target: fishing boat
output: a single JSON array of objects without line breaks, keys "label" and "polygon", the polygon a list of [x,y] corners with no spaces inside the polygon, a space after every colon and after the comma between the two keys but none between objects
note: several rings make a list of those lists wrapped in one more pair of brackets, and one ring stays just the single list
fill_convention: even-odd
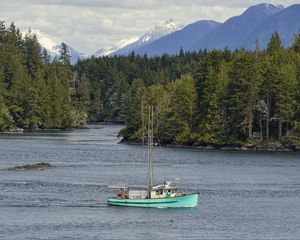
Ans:
[{"label": "fishing boat", "polygon": [[107,201],[109,205],[118,206],[136,207],[167,208],[172,208],[195,207],[198,205],[198,193],[192,193],[188,194],[183,191],[181,191],[169,181],[165,181],[162,185],[155,185],[153,182],[153,161],[152,157],[153,147],[153,106],[149,107],[147,143],[148,160],[147,169],[147,188],[143,189],[133,188],[123,184],[110,186],[110,188],[118,190],[118,194],[113,197],[109,197]]}]

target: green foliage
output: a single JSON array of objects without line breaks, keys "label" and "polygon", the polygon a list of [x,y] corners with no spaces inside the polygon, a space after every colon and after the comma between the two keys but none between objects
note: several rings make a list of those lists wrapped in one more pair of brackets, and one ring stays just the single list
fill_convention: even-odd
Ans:
[{"label": "green foliage", "polygon": [[293,44],[292,49],[295,51],[293,52],[300,53],[300,29],[296,35],[295,35]]},{"label": "green foliage", "polygon": [[[113,66],[114,72],[121,71],[126,76],[123,80],[133,84],[129,88],[129,97],[126,121],[127,126],[121,133],[125,139],[141,140],[147,124],[147,105],[153,105],[155,110],[155,135],[158,142],[165,143],[180,143],[191,144],[196,141],[205,144],[225,144],[240,143],[244,141],[256,141],[252,138],[277,138],[281,140],[283,136],[297,132],[297,123],[300,118],[300,63],[297,48],[287,49],[282,48],[279,36],[275,31],[270,40],[267,51],[260,51],[258,47],[253,53],[241,49],[231,53],[227,48],[223,51],[200,51],[196,53],[186,53],[182,52],[177,56],[172,57],[165,55],[160,58],[147,59],[132,55],[129,63],[125,57],[102,58],[97,61]],[[128,76],[139,76],[140,87],[136,88],[136,82],[132,83]],[[144,75],[137,70],[136,65],[144,69]],[[139,65],[142,59],[145,65]],[[185,74],[192,73],[192,77]],[[141,87],[144,83],[148,87]]]},{"label": "green foliage", "polygon": [[226,63],[223,63],[219,70],[217,71],[210,67],[208,71],[207,76],[205,80],[204,87],[202,103],[201,108],[202,112],[202,116],[200,120],[199,128],[197,132],[197,140],[201,142],[217,144],[222,143],[226,119],[225,118],[224,99],[228,82],[228,68]]},{"label": "green foliage", "polygon": [[259,91],[261,87],[262,83],[262,78],[260,70],[259,61],[254,53],[249,53],[242,51],[237,52],[232,62],[228,73],[229,77],[229,82],[227,88],[226,105],[228,118],[227,121],[227,134],[236,139],[241,140],[252,137],[253,115],[255,109],[258,103],[259,99]]},{"label": "green foliage", "polygon": [[38,74],[37,72],[41,70],[42,61],[41,56],[41,47],[35,35],[31,33],[30,29],[27,34],[26,34],[22,44],[23,46],[23,57],[24,65],[26,69],[28,74],[32,79],[36,78]]},{"label": "green foliage", "polygon": [[70,53],[69,53],[67,44],[63,42],[60,47],[60,55],[59,59],[62,63],[66,65],[70,65],[71,63],[71,58]]},{"label": "green foliage", "polygon": [[0,131],[2,130],[9,129],[13,124],[13,120],[5,103],[4,99],[5,93],[5,89],[3,79],[4,81],[4,75],[3,68],[1,69],[0,67]]},{"label": "green foliage", "polygon": [[268,44],[267,49],[268,52],[273,52],[278,50],[282,47],[281,42],[280,36],[278,32],[276,30],[272,35],[272,36]]},{"label": "green foliage", "polygon": [[140,79],[135,79],[132,84],[127,96],[128,101],[127,106],[127,116],[126,121],[127,127],[119,134],[121,135],[126,139],[140,139],[142,135],[142,133],[140,129],[142,128],[142,116],[143,106],[142,108],[143,100],[143,90],[144,84],[142,80]]},{"label": "green foliage", "polygon": [[0,21],[0,131],[16,126],[26,128],[65,128],[85,125],[86,121],[102,121],[125,122],[127,126],[120,133],[126,140],[143,141],[146,137],[148,105],[154,106],[154,123],[155,141],[162,143],[199,144],[227,144],[256,141],[254,137],[269,139],[283,140],[294,135],[299,137],[300,107],[300,71],[299,34],[295,36],[293,46],[289,49],[283,49],[278,32],[273,34],[266,50],[262,51],[257,48],[253,53],[242,49],[232,52],[227,49],[222,51],[218,50],[193,52],[180,51],[179,55],[171,56],[167,55],[151,58],[136,55],[93,58],[81,61],[75,66],[71,67],[67,44],[62,44],[60,58],[50,62],[48,53],[42,49],[35,36],[29,31],[23,39],[19,31],[12,23],[8,28]]},{"label": "green foliage", "polygon": [[[39,128],[64,128],[82,125],[86,123],[86,109],[82,110],[76,104],[72,104],[70,96],[71,94],[69,84],[72,77],[72,73],[70,68],[68,54],[66,46],[62,50],[62,63],[55,61],[50,64],[48,55],[45,49],[41,55],[41,47],[36,37],[29,31],[23,39],[20,32],[13,23],[7,29],[2,21],[0,23],[0,125],[0,130],[8,129],[15,126],[18,127],[34,129]],[[80,96],[78,101],[82,101],[82,106],[86,106],[87,102],[86,98]],[[74,98],[74,103],[78,100]]]}]

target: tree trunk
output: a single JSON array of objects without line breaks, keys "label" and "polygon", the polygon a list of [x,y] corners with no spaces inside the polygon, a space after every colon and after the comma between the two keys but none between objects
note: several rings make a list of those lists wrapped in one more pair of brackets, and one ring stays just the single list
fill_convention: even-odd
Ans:
[{"label": "tree trunk", "polygon": [[251,111],[250,112],[249,120],[248,133],[248,137],[251,138],[252,138],[253,134],[252,136],[252,129],[253,115]]},{"label": "tree trunk", "polygon": [[281,141],[282,135],[282,119],[280,116],[279,120],[278,129],[278,140]]},{"label": "tree trunk", "polygon": [[269,140],[269,131],[270,115],[270,92],[268,92],[267,103],[267,109],[266,124],[266,139]]},{"label": "tree trunk", "polygon": [[259,128],[260,126],[260,138],[263,139],[263,132],[262,119],[262,115],[260,112]]}]

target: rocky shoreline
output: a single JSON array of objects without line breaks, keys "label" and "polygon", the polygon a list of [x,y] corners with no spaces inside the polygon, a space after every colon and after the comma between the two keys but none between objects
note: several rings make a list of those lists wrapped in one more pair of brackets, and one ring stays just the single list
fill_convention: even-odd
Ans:
[{"label": "rocky shoreline", "polygon": [[6,129],[0,129],[0,134],[21,134],[27,132],[41,132],[46,131],[44,132],[51,131],[66,131],[76,129],[87,129],[91,128],[98,129],[103,127],[103,125],[115,125],[124,124],[124,122],[118,121],[114,121],[116,122],[110,121],[112,122],[106,121],[108,122],[86,122],[86,124],[84,125],[77,126],[73,127],[61,128],[41,128],[37,127],[33,128],[25,128],[13,127]]},{"label": "rocky shoreline", "polygon": [[[207,144],[199,142],[195,142],[191,144],[178,143],[166,144],[159,144],[164,147],[181,148],[205,149],[215,149],[226,150],[249,151],[262,151],[279,152],[296,151],[300,151],[300,147],[298,147],[292,144],[288,143],[284,144],[280,142],[276,141],[265,141],[259,140],[261,141],[253,142],[249,142],[238,144],[226,144],[222,145],[212,144]],[[123,144],[137,145],[141,145],[141,141],[129,140],[125,140],[123,139],[119,142]]]}]

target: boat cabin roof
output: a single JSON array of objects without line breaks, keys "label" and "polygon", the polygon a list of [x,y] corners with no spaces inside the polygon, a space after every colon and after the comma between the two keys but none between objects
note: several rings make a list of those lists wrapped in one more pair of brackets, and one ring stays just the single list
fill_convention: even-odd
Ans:
[{"label": "boat cabin roof", "polygon": [[166,190],[175,189],[176,191],[177,187],[176,186],[162,185],[156,185],[152,187],[152,190]]},{"label": "boat cabin roof", "polygon": [[[114,184],[116,185],[112,185],[108,186],[108,188],[113,189],[117,189],[123,191],[141,190],[145,188],[146,187],[138,186],[130,186],[130,188],[128,184]],[[165,182],[165,183],[160,185],[156,185],[152,186],[151,190],[155,191],[158,190],[177,190],[177,186],[170,186],[171,182]]]},{"label": "boat cabin roof", "polygon": [[122,189],[126,190],[130,187],[126,184],[118,184],[114,185],[108,186],[108,188],[113,189]]}]

